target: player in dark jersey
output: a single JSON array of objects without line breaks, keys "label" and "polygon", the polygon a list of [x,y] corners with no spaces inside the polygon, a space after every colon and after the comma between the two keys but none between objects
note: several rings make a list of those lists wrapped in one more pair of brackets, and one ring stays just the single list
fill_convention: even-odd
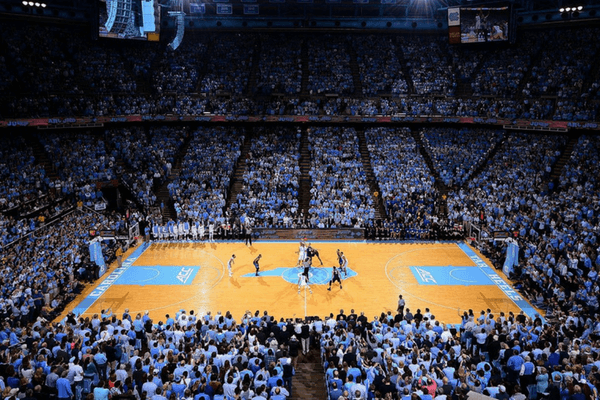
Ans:
[{"label": "player in dark jersey", "polygon": [[321,264],[322,266],[323,264],[323,263],[320,257],[318,250],[312,247],[310,243],[309,242],[306,252],[307,256],[311,258],[311,259],[316,256],[319,260]]},{"label": "player in dark jersey", "polygon": [[253,262],[254,265],[256,270],[256,276],[260,275],[259,274],[259,268],[260,270],[259,262],[262,256],[260,253],[258,256]]},{"label": "player in dark jersey", "polygon": [[340,286],[340,289],[342,289],[341,277],[340,272],[336,266],[333,266],[332,275],[332,277],[329,283],[329,286],[328,291],[331,291],[331,287],[334,282],[338,282]]}]

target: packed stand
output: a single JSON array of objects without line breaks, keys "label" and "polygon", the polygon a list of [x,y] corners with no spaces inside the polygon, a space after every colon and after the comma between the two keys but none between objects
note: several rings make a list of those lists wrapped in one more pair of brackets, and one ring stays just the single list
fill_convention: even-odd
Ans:
[{"label": "packed stand", "polygon": [[45,134],[37,136],[53,163],[54,170],[58,173],[58,179],[48,182],[49,187],[59,193],[66,195],[74,194],[88,205],[92,205],[101,199],[102,195],[100,191],[96,189],[96,183],[109,181],[117,178],[115,167],[115,158],[108,153],[104,140],[91,133],[76,132],[78,133]]},{"label": "packed stand", "polygon": [[255,92],[260,95],[270,95],[276,93],[288,95],[296,95],[301,92],[302,74],[302,62],[301,51],[304,40],[284,34],[273,35],[271,34],[260,35],[261,47],[260,58],[258,68],[257,80]]},{"label": "packed stand", "polygon": [[522,93],[529,98],[537,98],[541,96],[555,95],[559,98],[574,99],[580,96],[585,78],[589,75],[594,57],[600,47],[596,39],[600,31],[596,28],[593,29],[575,30],[571,29],[565,30],[558,30],[544,33],[547,40],[541,53],[539,63],[532,67],[531,77]]},{"label": "packed stand", "polygon": [[342,127],[313,127],[308,130],[309,149],[311,154],[311,161],[309,174],[311,178],[311,197],[308,215],[311,226],[319,228],[354,227],[362,227],[374,218],[375,213],[373,197],[367,181],[359,149],[358,139],[354,128]]},{"label": "packed stand", "polygon": [[156,397],[210,399],[262,399],[283,400],[292,394],[295,371],[299,354],[308,352],[311,344],[317,343],[318,337],[306,321],[291,319],[278,321],[266,313],[248,313],[236,321],[229,312],[200,315],[182,310],[159,321],[152,320],[147,312],[130,315],[128,309],[117,315],[109,309],[85,318],[70,313],[55,325],[42,318],[35,322],[33,329],[19,329],[5,324],[1,337],[10,343],[19,344],[18,351],[8,351],[2,354],[2,363],[17,362],[17,367],[11,364],[2,374],[6,380],[6,394],[21,398],[21,392],[39,396],[65,396],[76,399],[106,396],[114,397],[129,396],[139,399]]},{"label": "packed stand", "polygon": [[[408,86],[406,80],[400,67],[400,62],[397,55],[397,45],[392,37],[370,35],[368,36],[352,36],[352,43],[357,54],[357,63],[358,63],[363,94],[368,97],[383,94],[391,94],[395,96],[408,94]],[[387,55],[382,58],[382,54]]]},{"label": "packed stand", "polygon": [[155,193],[167,179],[175,163],[175,157],[181,148],[187,135],[187,128],[183,127],[155,126],[150,128],[146,134],[144,127],[133,127],[123,128],[106,131],[106,138],[114,147],[113,158],[121,158],[127,167],[122,174],[123,181],[128,187],[140,205],[146,210],[157,202]]},{"label": "packed stand", "polygon": [[461,129],[447,128],[424,128],[420,133],[422,141],[430,156],[434,166],[446,186],[462,186],[482,164],[496,145],[503,140],[505,135],[505,131],[494,131],[482,129],[475,129],[465,128]]},{"label": "packed stand", "polygon": [[[490,233],[494,231],[503,231],[514,232],[522,225],[532,224],[537,219],[536,212],[544,202],[544,196],[548,189],[546,184],[553,166],[560,155],[560,150],[566,143],[566,137],[561,135],[552,135],[517,133],[511,133],[481,173],[471,179],[465,187],[456,192],[451,192],[448,198],[448,217],[456,222],[469,221],[467,222],[479,221],[487,227]],[[521,209],[530,211],[522,214]]]},{"label": "packed stand", "polygon": [[73,55],[75,74],[80,82],[86,86],[81,89],[91,93],[136,93],[138,88],[135,77],[128,68],[119,48],[113,48],[105,45],[85,43],[78,43]]},{"label": "packed stand", "polygon": [[[10,261],[1,267],[0,279],[1,285],[0,314],[7,327],[23,327],[23,332],[30,332],[29,328],[24,328],[35,321],[38,316],[50,320],[59,315],[63,308],[81,292],[83,281],[91,281],[98,277],[96,268],[89,263],[89,253],[88,246],[91,232],[103,230],[119,230],[125,223],[118,214],[108,214],[88,213],[75,210],[56,222],[42,227],[36,231],[34,235],[2,250],[2,257]],[[114,259],[114,242],[106,242],[102,244],[105,259],[108,263]],[[26,338],[13,335],[7,336],[7,331],[3,330],[2,340],[9,339],[11,346],[19,343]]]},{"label": "packed stand", "polygon": [[243,188],[231,204],[232,214],[245,215],[253,220],[255,226],[266,227],[284,227],[284,220],[288,223],[295,218],[298,211],[298,197],[300,170],[299,162],[300,154],[300,131],[293,128],[279,127],[271,127],[267,128],[259,128],[254,134],[249,154],[246,160],[246,168],[243,174]]},{"label": "packed stand", "polygon": [[24,203],[37,198],[46,192],[48,185],[48,181],[44,167],[37,163],[33,153],[33,149],[27,145],[25,140],[22,136],[12,137],[6,137],[0,139],[0,179],[2,183],[0,187],[0,211],[17,207]]},{"label": "packed stand", "polygon": [[374,172],[388,216],[394,225],[394,229],[398,228],[405,235],[410,231],[430,230],[435,221],[434,212],[434,205],[437,195],[434,185],[435,180],[419,151],[417,144],[409,128],[389,128],[379,127],[366,130],[365,134]]},{"label": "packed stand", "polygon": [[175,208],[179,219],[207,222],[211,221],[221,223],[225,221],[224,210],[227,194],[230,184],[230,179],[239,156],[245,133],[243,129],[228,127],[212,127],[210,128],[199,128],[193,133],[189,148],[181,164],[181,170],[179,176],[175,177],[168,185],[170,195],[175,203]]},{"label": "packed stand", "polygon": [[456,86],[456,80],[446,42],[447,38],[419,36],[411,36],[410,39],[404,39],[402,42],[402,47],[416,93],[420,95],[440,95],[453,96]]},{"label": "packed stand", "polygon": [[16,74],[15,78],[18,83],[18,89],[23,92],[31,93],[38,97],[50,94],[77,93],[83,93],[83,88],[78,87],[75,79],[76,73],[75,48],[81,42],[78,38],[82,31],[72,31],[59,27],[40,24],[14,24],[7,22],[2,25],[1,31],[2,39],[6,45],[7,55],[10,59]]},{"label": "packed stand", "polygon": [[522,35],[517,45],[489,52],[483,61],[479,70],[473,75],[471,86],[475,95],[485,95],[506,98],[513,98],[527,73],[531,68],[532,60],[539,51],[544,42],[543,33],[530,32]]},{"label": "packed stand", "polygon": [[352,72],[350,66],[350,56],[348,53],[346,39],[341,37],[329,35],[326,35],[319,40],[315,38],[307,41],[308,51],[308,67],[309,73],[307,87],[308,92],[313,95],[336,94],[350,94],[354,92],[354,86]]},{"label": "packed stand", "polygon": [[205,56],[208,45],[205,36],[190,35],[174,52],[168,45],[164,50],[162,56],[158,58],[158,62],[156,67],[152,72],[152,81],[153,87],[158,94],[173,92],[182,93],[191,93],[196,91],[198,85],[199,75],[199,71],[205,61]]},{"label": "packed stand", "polygon": [[557,324],[546,324],[538,314],[528,316],[523,313],[499,312],[488,309],[477,314],[471,310],[463,312],[461,325],[456,326],[439,322],[429,309],[412,311],[402,305],[395,314],[389,311],[369,320],[363,312],[346,314],[342,309],[336,317],[333,313],[325,320],[313,323],[320,334],[320,346],[329,400],[350,399],[465,399],[475,397],[499,399],[596,399],[600,383],[597,363],[598,353],[596,342],[599,332],[596,318],[582,314],[566,314]]},{"label": "packed stand", "polygon": [[206,72],[201,80],[198,92],[210,95],[223,94],[240,95],[247,89],[250,73],[252,69],[253,57],[256,50],[255,45],[256,39],[253,35],[230,34],[219,34],[212,36],[208,39],[210,43],[208,50],[211,56],[202,61],[206,62],[202,70]]}]

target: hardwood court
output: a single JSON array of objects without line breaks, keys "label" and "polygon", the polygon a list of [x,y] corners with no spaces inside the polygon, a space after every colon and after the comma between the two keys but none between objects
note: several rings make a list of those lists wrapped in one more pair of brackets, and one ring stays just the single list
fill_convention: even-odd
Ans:
[{"label": "hardwood court", "polygon": [[[312,245],[318,250],[324,265],[314,258],[313,281],[321,284],[311,283],[312,294],[304,290],[298,291],[296,266],[298,242],[258,242],[250,247],[240,243],[152,243],[120,277],[116,280],[85,310],[84,315],[92,315],[110,307],[119,316],[126,307],[134,314],[147,311],[155,321],[164,320],[167,313],[172,315],[182,309],[203,315],[209,310],[214,313],[230,311],[238,320],[245,311],[265,310],[277,317],[325,316],[343,309],[348,313],[353,308],[358,314],[362,311],[370,318],[388,311],[395,313],[399,293],[404,295],[408,308],[414,311],[428,307],[439,321],[459,324],[462,311],[472,309],[476,312],[489,308],[496,312],[521,311],[518,305],[508,298],[504,276],[489,279],[481,270],[490,267],[481,262],[478,267],[473,260],[474,251],[464,244],[444,243],[415,244],[347,242],[316,242]],[[337,284],[327,291],[331,267],[337,264],[336,249],[343,251],[349,260],[350,276],[343,281],[343,290]],[[227,264],[232,254],[236,255],[232,278],[228,277]],[[255,268],[251,262],[261,253],[260,277],[255,276]],[[91,293],[93,288],[89,288],[71,305],[71,310]],[[472,253],[470,258],[465,249]],[[126,255],[131,258],[132,250]]]}]

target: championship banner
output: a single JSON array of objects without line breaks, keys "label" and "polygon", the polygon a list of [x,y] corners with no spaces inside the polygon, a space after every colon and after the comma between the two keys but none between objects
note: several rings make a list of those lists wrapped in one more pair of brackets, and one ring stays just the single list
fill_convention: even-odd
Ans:
[{"label": "championship banner", "polygon": [[247,15],[258,15],[259,13],[259,5],[244,5],[244,14]]},{"label": "championship banner", "polygon": [[232,13],[232,5],[230,4],[217,4],[217,6],[216,13],[220,15],[231,15]]},{"label": "championship banner", "polygon": [[396,0],[381,0],[381,4],[390,5],[395,5],[397,3]]},{"label": "championship banner", "polygon": [[297,0],[297,3],[302,3],[306,4],[309,3],[313,3],[313,0]]},{"label": "championship banner", "polygon": [[241,0],[242,3],[255,3],[258,1],[256,0]]},{"label": "championship banner", "polygon": [[269,0],[270,3],[285,3],[285,0]]},{"label": "championship banner", "polygon": [[460,8],[448,8],[448,26],[460,26]]},{"label": "championship banner", "polygon": [[353,0],[353,3],[356,4],[369,4],[369,0]]}]

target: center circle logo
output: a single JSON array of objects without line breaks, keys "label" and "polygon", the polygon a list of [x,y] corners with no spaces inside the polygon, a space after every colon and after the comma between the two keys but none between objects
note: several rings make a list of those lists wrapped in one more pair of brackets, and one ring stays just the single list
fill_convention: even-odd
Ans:
[{"label": "center circle logo", "polygon": [[[331,277],[331,273],[327,269],[323,268],[316,268],[312,267],[309,272],[309,284],[326,284],[330,281]],[[299,275],[303,273],[303,267],[295,267],[293,268],[289,268],[282,273],[282,278],[286,281],[293,284],[297,284],[299,279]]]}]

